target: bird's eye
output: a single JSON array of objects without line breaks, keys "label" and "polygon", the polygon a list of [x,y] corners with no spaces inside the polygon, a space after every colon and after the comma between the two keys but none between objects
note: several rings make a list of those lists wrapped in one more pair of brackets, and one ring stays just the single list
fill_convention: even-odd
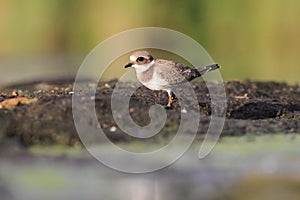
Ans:
[{"label": "bird's eye", "polygon": [[143,57],[138,57],[137,60],[137,62],[142,62],[146,59]]}]

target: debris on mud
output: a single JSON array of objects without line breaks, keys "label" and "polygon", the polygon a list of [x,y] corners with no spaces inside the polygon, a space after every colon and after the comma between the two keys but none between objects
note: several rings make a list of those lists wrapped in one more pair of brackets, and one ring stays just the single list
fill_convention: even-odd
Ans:
[{"label": "debris on mud", "polygon": [[[22,146],[28,146],[36,144],[49,145],[54,144],[71,145],[69,146],[81,145],[74,123],[72,112],[72,95],[74,95],[72,81],[57,81],[39,82],[28,84],[11,86],[1,90],[0,103],[0,144],[5,143],[12,140]],[[224,83],[227,97],[227,104],[226,121],[221,135],[230,135],[237,136],[247,134],[299,133],[300,133],[300,86],[274,82],[256,82],[246,81],[244,82],[232,81]],[[111,96],[117,81],[111,81],[98,83],[95,98],[89,97],[85,101],[95,100],[95,106],[99,123],[101,127],[110,140],[117,142],[139,140],[122,132],[114,120],[111,109]],[[149,112],[150,107],[155,104],[165,105],[168,99],[166,93],[161,91],[152,91],[142,86],[135,90],[131,97],[128,110],[134,122],[141,126],[144,126],[150,123]],[[198,132],[199,136],[205,134],[210,122],[211,106],[209,92],[204,82],[193,82],[192,86],[197,96],[200,109],[200,122]],[[178,99],[175,99],[173,109],[166,110],[167,116],[167,120],[162,130],[157,134],[149,139],[153,141],[162,140],[172,140],[178,129],[181,115],[189,111],[181,107]],[[134,83],[124,83],[124,90],[131,87],[135,87]],[[81,84],[86,84],[88,89],[91,83],[84,80]],[[84,99],[82,106],[84,106]],[[81,113],[84,115],[88,113]]]}]

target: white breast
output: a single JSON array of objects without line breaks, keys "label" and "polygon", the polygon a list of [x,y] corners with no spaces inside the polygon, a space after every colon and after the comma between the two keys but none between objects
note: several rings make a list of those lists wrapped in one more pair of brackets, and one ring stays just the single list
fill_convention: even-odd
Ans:
[{"label": "white breast", "polygon": [[149,80],[151,81],[145,82],[141,82],[143,85],[152,90],[164,90],[169,89],[169,85],[170,85],[167,81],[159,77],[155,72],[154,70],[154,73],[152,77],[153,78]]},{"label": "white breast", "polygon": [[131,66],[135,69],[136,72],[143,72],[147,70],[154,64],[154,60],[149,63],[144,65],[137,65],[135,64]]}]

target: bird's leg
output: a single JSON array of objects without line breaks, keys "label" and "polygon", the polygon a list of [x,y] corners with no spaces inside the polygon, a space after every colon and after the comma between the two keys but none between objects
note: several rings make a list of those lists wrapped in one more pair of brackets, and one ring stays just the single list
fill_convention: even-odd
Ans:
[{"label": "bird's leg", "polygon": [[172,93],[172,91],[171,90],[167,90],[168,96],[169,97],[168,100],[168,105],[167,103],[166,108],[172,108],[173,98],[174,100]]},{"label": "bird's leg", "polygon": [[173,97],[171,96],[169,96],[168,103],[166,106],[168,108],[172,108]]}]

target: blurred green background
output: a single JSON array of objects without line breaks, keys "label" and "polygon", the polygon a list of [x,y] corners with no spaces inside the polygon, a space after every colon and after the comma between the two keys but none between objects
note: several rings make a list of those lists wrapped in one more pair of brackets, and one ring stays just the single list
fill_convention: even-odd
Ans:
[{"label": "blurred green background", "polygon": [[291,83],[299,83],[300,71],[300,0],[294,0],[194,0],[185,1],[163,0],[131,0],[127,1],[119,0],[29,0],[25,1],[15,0],[0,0],[0,64],[1,76],[0,85],[13,82],[34,80],[43,78],[73,76],[86,55],[98,44],[109,37],[122,31],[138,27],[151,26],[165,27],[179,31],[195,39],[208,51],[215,61],[223,66],[221,72],[225,80],[240,79],[285,81]]}]

